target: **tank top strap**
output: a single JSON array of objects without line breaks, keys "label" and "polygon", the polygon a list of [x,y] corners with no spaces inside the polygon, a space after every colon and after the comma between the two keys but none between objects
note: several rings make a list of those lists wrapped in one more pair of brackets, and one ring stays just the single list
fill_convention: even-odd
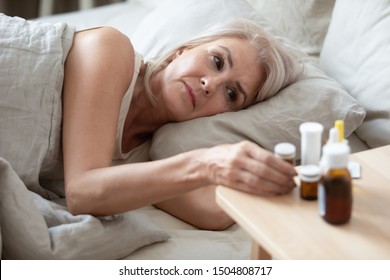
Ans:
[{"label": "tank top strap", "polygon": [[114,153],[113,158],[114,160],[121,159],[126,159],[130,152],[123,154],[122,151],[122,141],[124,125],[128,112],[131,102],[136,82],[137,78],[139,74],[143,58],[141,55],[136,52],[135,53],[134,68],[134,72],[132,80],[130,85],[127,91],[123,97],[121,105],[120,110],[117,128],[116,135],[116,141]]}]

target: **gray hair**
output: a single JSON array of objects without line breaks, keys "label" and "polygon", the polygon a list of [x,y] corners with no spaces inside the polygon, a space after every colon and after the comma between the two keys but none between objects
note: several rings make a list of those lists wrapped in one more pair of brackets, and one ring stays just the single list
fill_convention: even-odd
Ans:
[{"label": "gray hair", "polygon": [[154,74],[164,69],[169,64],[176,53],[181,50],[188,49],[226,37],[233,37],[248,40],[257,51],[261,66],[261,73],[264,73],[266,78],[260,86],[254,103],[263,101],[273,96],[283,88],[295,82],[302,69],[294,56],[275,38],[260,26],[246,19],[237,19],[216,25],[206,31],[195,38],[180,44],[162,56],[147,62],[148,66],[145,76],[145,88],[150,101],[154,104],[154,97],[150,87],[150,77]]}]

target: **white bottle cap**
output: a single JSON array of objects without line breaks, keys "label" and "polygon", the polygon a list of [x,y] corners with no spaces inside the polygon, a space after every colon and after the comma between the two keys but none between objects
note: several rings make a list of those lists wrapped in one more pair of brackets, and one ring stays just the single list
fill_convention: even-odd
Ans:
[{"label": "white bottle cap", "polygon": [[280,143],[276,145],[274,149],[274,153],[282,157],[295,157],[296,153],[296,149],[294,145],[290,143]]},{"label": "white bottle cap", "polygon": [[304,165],[300,167],[299,172],[299,176],[302,181],[307,182],[315,182],[320,180],[321,174],[321,170],[319,166],[317,165]]},{"label": "white bottle cap", "polygon": [[327,168],[335,169],[342,168],[346,168],[348,165],[350,151],[350,147],[347,144],[343,143],[333,143],[325,146],[324,145],[323,151],[323,155],[325,159],[327,166]]},{"label": "white bottle cap", "polygon": [[329,132],[329,140],[328,138],[329,143],[338,143],[339,141],[339,133],[337,129],[335,128],[331,128]]},{"label": "white bottle cap", "polygon": [[322,134],[324,128],[322,124],[314,122],[306,122],[301,124],[299,129],[301,134],[301,164],[304,165],[314,164],[315,165],[319,164],[321,152]]}]

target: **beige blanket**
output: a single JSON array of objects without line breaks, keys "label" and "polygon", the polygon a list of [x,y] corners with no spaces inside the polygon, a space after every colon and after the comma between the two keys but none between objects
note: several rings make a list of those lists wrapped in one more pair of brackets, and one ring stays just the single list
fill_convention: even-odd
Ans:
[{"label": "beige blanket", "polygon": [[165,240],[170,236],[138,210],[111,217],[95,217],[88,215],[74,216],[68,212],[63,194],[63,187],[60,146],[62,113],[62,88],[65,58],[71,47],[74,29],[63,23],[53,25],[44,23],[27,21],[20,18],[13,18],[0,14],[0,224],[1,232],[0,239],[1,257],[5,259],[114,259],[123,258],[138,248],[151,243]]}]

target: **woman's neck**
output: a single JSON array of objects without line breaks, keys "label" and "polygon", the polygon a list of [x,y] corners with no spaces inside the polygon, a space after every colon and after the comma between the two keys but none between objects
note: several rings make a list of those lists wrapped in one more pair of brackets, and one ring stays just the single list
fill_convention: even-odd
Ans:
[{"label": "woman's neck", "polygon": [[122,143],[122,151],[127,152],[143,143],[152,137],[153,133],[168,121],[164,117],[163,108],[159,107],[158,104],[154,105],[145,92],[144,79],[146,69],[146,65],[144,63],[141,67],[140,72],[137,79],[129,109],[125,120]]}]

